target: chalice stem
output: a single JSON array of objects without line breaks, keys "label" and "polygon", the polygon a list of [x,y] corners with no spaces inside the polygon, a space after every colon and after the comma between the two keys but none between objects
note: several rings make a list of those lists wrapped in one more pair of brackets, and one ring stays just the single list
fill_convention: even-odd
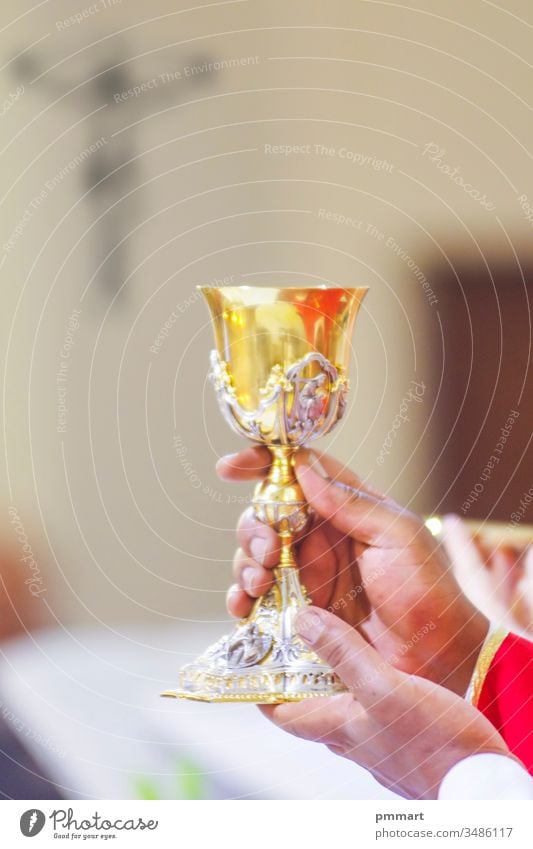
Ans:
[{"label": "chalice stem", "polygon": [[[267,476],[256,488],[253,501],[256,516],[264,523],[270,526],[280,535],[280,552],[278,565],[274,570],[275,584],[272,592],[279,613],[278,628],[278,639],[282,645],[289,646],[296,636],[295,627],[295,617],[297,612],[309,603],[306,591],[301,582],[293,548],[296,535],[308,525],[310,509],[295,474],[295,456],[300,446],[268,445],[273,459]],[[255,607],[261,608],[263,600],[259,599]]]},{"label": "chalice stem", "polygon": [[269,445],[272,461],[267,477],[256,486],[252,502],[257,518],[274,529],[279,534],[281,543],[278,570],[297,567],[293,550],[293,545],[296,534],[308,524],[310,509],[295,474],[295,456],[300,446]]}]

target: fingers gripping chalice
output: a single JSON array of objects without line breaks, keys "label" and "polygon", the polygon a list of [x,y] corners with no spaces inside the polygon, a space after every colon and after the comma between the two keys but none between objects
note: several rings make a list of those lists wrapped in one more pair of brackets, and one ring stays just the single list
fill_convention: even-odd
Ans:
[{"label": "fingers gripping chalice", "polygon": [[296,701],[339,693],[345,689],[330,667],[308,648],[295,631],[295,615],[311,601],[300,581],[292,542],[307,526],[311,513],[294,473],[294,456],[300,447],[327,433],[343,415],[348,387],[347,374],[352,327],[367,288],[270,288],[242,286],[225,288],[199,287],[208,304],[214,328],[216,348],[211,354],[211,377],[223,416],[237,433],[268,447],[273,458],[268,476],[254,489],[253,506],[257,518],[276,530],[280,537],[280,556],[273,587],[256,602],[249,617],[180,671],[178,688],[163,695],[207,701],[271,703]]}]

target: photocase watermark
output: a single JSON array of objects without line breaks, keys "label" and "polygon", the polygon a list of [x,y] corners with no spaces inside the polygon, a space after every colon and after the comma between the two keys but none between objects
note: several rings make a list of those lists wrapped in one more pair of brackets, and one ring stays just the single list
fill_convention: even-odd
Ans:
[{"label": "photocase watermark", "polygon": [[139,83],[125,90],[113,94],[114,103],[122,103],[132,98],[137,98],[150,91],[173,83],[200,77],[204,75],[208,75],[222,71],[259,64],[261,60],[259,56],[242,56],[194,64],[186,64],[181,68],[163,72],[149,79]]},{"label": "photocase watermark", "polygon": [[436,166],[439,171],[447,176],[451,181],[457,185],[469,196],[475,200],[484,208],[488,211],[494,211],[496,207],[494,203],[488,199],[486,195],[465,180],[461,173],[461,167],[457,165],[453,167],[445,161],[446,150],[434,142],[428,142],[423,149],[422,156],[427,157]]},{"label": "photocase watermark", "polygon": [[286,157],[310,155],[328,158],[338,158],[349,162],[354,165],[371,168],[376,171],[381,171],[392,173],[395,165],[386,159],[380,159],[374,156],[343,146],[338,147],[317,143],[288,144],[284,143],[276,144],[264,143],[264,154]]},{"label": "photocase watermark", "polygon": [[523,194],[518,197],[518,201],[521,209],[524,214],[525,219],[533,228],[533,207],[527,195]]},{"label": "photocase watermark", "polygon": [[435,630],[437,626],[433,620],[430,620],[414,632],[409,639],[402,644],[399,649],[392,654],[388,659],[389,664],[395,665],[402,659],[405,654],[409,651],[431,632]]},{"label": "photocase watermark", "polygon": [[173,440],[173,445],[178,462],[184,474],[187,478],[192,488],[200,491],[212,501],[217,503],[234,504],[250,504],[252,496],[248,495],[244,496],[230,493],[223,493],[208,484],[204,484],[200,476],[193,465],[188,458],[188,450],[182,439],[181,435],[175,434]]},{"label": "photocase watermark", "polygon": [[74,308],[71,313],[67,322],[67,326],[60,353],[60,360],[58,370],[56,374],[57,416],[56,429],[58,433],[66,433],[67,429],[67,418],[69,410],[67,404],[67,379],[70,363],[71,353],[75,343],[75,335],[80,325],[79,318],[81,314],[81,310]]},{"label": "photocase watermark", "polygon": [[396,241],[391,235],[385,240],[385,235],[378,232],[376,234],[370,233],[380,241],[384,241],[386,247],[406,264],[422,287],[429,304],[433,306],[438,303],[438,299],[433,290],[426,276],[415,261]]},{"label": "photocase watermark", "polygon": [[43,579],[40,568],[35,558],[34,553],[18,511],[13,505],[8,508],[8,513],[10,517],[10,523],[13,527],[14,532],[21,547],[24,555],[18,559],[23,562],[31,574],[26,578],[24,582],[33,596],[38,597],[45,593],[46,589],[43,585]]},{"label": "photocase watermark", "polygon": [[89,145],[78,154],[68,163],[64,166],[51,178],[45,182],[45,188],[50,192],[57,188],[69,174],[76,170],[81,165],[93,154],[109,143],[105,136],[101,136],[94,142]]},{"label": "photocase watermark", "polygon": [[72,15],[64,19],[56,20],[55,25],[57,31],[63,31],[72,27],[80,24],[96,15],[100,12],[116,6],[121,5],[122,0],[97,0],[99,1],[78,11]]},{"label": "photocase watermark", "polygon": [[34,808],[26,811],[21,815],[19,823],[21,833],[26,837],[33,837],[40,833],[46,824],[46,817],[43,811]]},{"label": "photocase watermark", "polygon": [[510,528],[516,527],[520,524],[533,500],[533,483],[528,490],[524,492],[520,500],[519,507],[511,514],[508,526]]},{"label": "photocase watermark", "polygon": [[371,683],[386,669],[391,666],[395,666],[406,654],[426,636],[437,628],[435,621],[431,620],[414,632],[409,639],[404,642],[392,655],[380,662],[376,668],[371,672],[366,673],[350,685],[349,690],[355,692]]},{"label": "photocase watermark", "polygon": [[63,181],[66,177],[87,160],[90,156],[108,143],[107,137],[102,136],[85,148],[55,174],[45,182],[41,190],[31,199],[22,216],[11,233],[9,238],[3,245],[4,254],[11,253],[35,214],[49,196]]},{"label": "photocase watermark", "polygon": [[29,726],[19,717],[0,699],[0,714],[5,721],[15,728],[19,735],[37,743],[43,747],[59,756],[60,758],[64,758],[66,754],[65,750],[56,746],[50,741],[48,737],[44,737]]},{"label": "photocase watermark", "polygon": [[[365,223],[360,219],[351,217],[337,211],[328,210],[324,208],[319,208],[317,212],[318,217],[324,220],[332,223],[361,231],[365,231]],[[367,227],[371,225],[366,225]]]},{"label": "photocase watermark", "polygon": [[320,208],[317,211],[317,216],[325,221],[357,230],[384,244],[393,253],[406,264],[421,285],[429,304],[433,306],[437,304],[438,300],[426,276],[415,261],[399,244],[392,236],[388,236],[373,224],[337,211]]},{"label": "photocase watermark", "polygon": [[22,84],[16,87],[15,92],[10,92],[0,105],[0,117],[5,115],[19,99],[23,96],[25,89],[24,85]]},{"label": "photocase watermark", "polygon": [[62,839],[79,840],[84,843],[88,840],[102,840],[106,841],[120,837],[122,832],[149,831],[155,831],[158,827],[160,821],[151,819],[147,820],[140,816],[127,818],[123,816],[112,820],[96,811],[88,817],[83,812],[77,820],[73,807],[66,809],[55,809],[47,816],[42,810],[35,808],[30,808],[23,813],[20,818],[20,831],[26,837],[33,837],[39,834],[45,827],[48,821],[53,833],[53,838]]},{"label": "photocase watermark", "polygon": [[385,574],[385,569],[381,568],[373,573],[367,580],[362,580],[361,583],[354,587],[337,599],[327,608],[329,612],[335,613],[340,609],[345,609],[349,603],[355,599],[360,595],[380,577]]},{"label": "photocase watermark", "polygon": [[[201,292],[195,287],[186,298],[176,304],[173,310],[166,318],[152,344],[149,348],[150,352],[157,355],[165,343],[171,332],[173,327],[178,319],[186,313],[190,307],[194,305],[197,301],[202,299]],[[213,278],[208,285],[215,287],[234,285],[235,275],[231,274],[222,278]]]},{"label": "photocase watermark", "polygon": [[409,407],[411,403],[422,403],[422,398],[425,392],[426,387],[423,382],[417,382],[413,380],[401,401],[399,411],[394,418],[390,430],[389,430],[376,459],[377,465],[383,465],[386,456],[390,454],[393,443],[402,424],[410,420],[407,414]]},{"label": "photocase watermark", "polygon": [[217,72],[224,70],[229,70],[241,67],[260,64],[260,56],[255,55],[253,56],[242,56],[217,60],[198,64],[185,65],[183,71],[183,75],[187,78],[201,75],[206,73]]},{"label": "photocase watermark", "polygon": [[461,507],[462,514],[465,515],[476,502],[485,489],[485,483],[491,479],[494,470],[500,460],[514,424],[519,415],[519,411],[511,410],[504,425],[500,430],[500,434],[497,442],[490,456],[477,481]]}]

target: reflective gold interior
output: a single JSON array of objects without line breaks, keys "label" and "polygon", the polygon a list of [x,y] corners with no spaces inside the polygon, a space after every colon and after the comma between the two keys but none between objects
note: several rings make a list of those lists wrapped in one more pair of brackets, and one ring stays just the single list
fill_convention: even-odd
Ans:
[{"label": "reflective gold interior", "polygon": [[[239,402],[246,410],[254,410],[261,399],[260,389],[266,385],[273,366],[279,365],[285,370],[310,352],[319,352],[338,368],[346,369],[349,361],[350,340],[354,322],[367,288],[336,288],[327,286],[294,288],[258,287],[254,286],[222,287],[199,286],[212,314],[216,345],[219,355],[228,363]],[[309,366],[309,376],[313,375],[316,365]]]}]

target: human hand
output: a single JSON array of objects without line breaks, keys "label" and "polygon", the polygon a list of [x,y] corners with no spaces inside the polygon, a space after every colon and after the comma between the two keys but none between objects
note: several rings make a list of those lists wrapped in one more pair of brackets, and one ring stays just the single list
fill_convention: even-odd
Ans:
[{"label": "human hand", "polygon": [[311,607],[297,615],[296,625],[299,635],[324,660],[330,665],[350,691],[336,697],[308,699],[301,702],[259,706],[261,711],[277,726],[299,737],[323,743],[334,753],[354,761],[368,769],[381,784],[407,798],[435,799],[444,776],[459,761],[473,754],[492,752],[512,757],[505,742],[492,725],[479,711],[448,690],[424,679],[401,672],[388,664],[356,630],[338,617],[321,609]]},{"label": "human hand", "polygon": [[[489,623],[461,591],[441,547],[431,535],[420,518],[366,485],[353,473],[328,455],[300,450],[296,456],[296,475],[314,512],[311,526],[296,543],[295,550],[303,581],[315,606],[327,608],[349,624],[356,627],[384,658],[398,669],[425,677],[462,695],[466,690]],[[237,584],[228,595],[228,609],[235,616],[244,617],[250,612],[254,599],[266,592],[273,583],[273,569],[278,563],[279,539],[275,532],[255,518],[251,507],[241,517],[237,532],[239,548],[233,561]],[[266,475],[271,457],[266,447],[254,447],[221,459],[217,465],[218,474],[225,480],[253,480]]]},{"label": "human hand", "polygon": [[[443,518],[441,537],[459,583],[466,588],[471,599],[481,607],[491,620],[498,621],[512,629],[520,628],[533,634],[533,546],[527,545],[524,539],[515,540],[511,532],[507,540],[504,534],[500,542],[483,529],[473,531],[458,515],[448,515]],[[485,527],[488,532],[491,526],[490,521]]]}]

